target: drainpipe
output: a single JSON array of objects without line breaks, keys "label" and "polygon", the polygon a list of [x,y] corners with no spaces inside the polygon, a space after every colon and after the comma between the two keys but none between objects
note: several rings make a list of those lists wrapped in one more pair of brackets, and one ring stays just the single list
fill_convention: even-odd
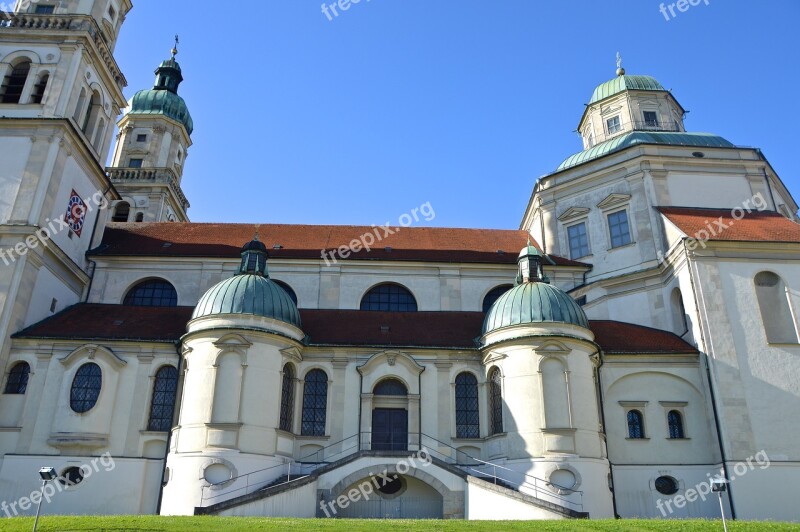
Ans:
[{"label": "drainpipe", "polygon": [[358,416],[358,451],[362,451],[362,409],[363,411],[362,405],[363,385],[363,374],[358,370],[359,376],[359,393]]},{"label": "drainpipe", "polygon": [[[726,456],[723,441],[716,396],[714,388],[714,384],[710,369],[710,364],[707,353],[703,358],[706,371],[706,375],[709,386],[709,393],[711,397],[711,402],[718,442],[722,463],[723,474],[727,480],[729,477]],[[696,310],[699,316],[700,310],[700,306],[698,301],[691,261],[690,261],[686,244],[686,239],[683,240],[684,253],[686,257],[689,274],[689,278]],[[726,491],[730,506],[732,519],[736,519],[736,513],[732,493],[731,484],[728,482]],[[702,341],[704,348],[708,345],[706,341],[703,325],[701,323],[699,328]]]},{"label": "drainpipe", "polygon": [[[605,411],[605,405],[601,377],[601,368],[604,361],[603,351],[599,348],[596,352],[599,357],[599,364],[595,371],[597,382],[597,391],[599,402],[599,412],[605,438],[607,456],[608,454],[608,448]],[[611,478],[611,482],[612,506],[615,518],[619,519],[620,518],[617,507],[615,484],[613,469],[613,465],[609,456],[608,455],[609,471]]]},{"label": "drainpipe", "polygon": [[[163,496],[164,483],[167,467],[167,460],[170,450],[172,435],[172,430],[170,430],[168,434],[166,448],[163,462],[162,473],[157,504],[156,514],[160,515]],[[175,346],[178,357],[177,371],[180,379],[182,365],[181,340],[175,342]],[[178,391],[176,388],[176,394],[175,409],[173,413],[173,424],[176,422],[175,414],[181,412],[178,403]]]}]

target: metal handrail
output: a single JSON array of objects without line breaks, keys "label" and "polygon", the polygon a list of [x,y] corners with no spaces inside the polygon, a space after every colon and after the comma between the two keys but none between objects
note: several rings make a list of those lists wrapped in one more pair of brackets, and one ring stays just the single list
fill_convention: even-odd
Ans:
[{"label": "metal handrail", "polygon": [[[291,479],[291,467],[292,463],[301,464],[307,459],[317,455],[322,452],[323,460],[318,462],[306,462],[305,465],[312,464],[316,464],[318,468],[327,463],[324,459],[325,450],[345,442],[359,436],[359,434],[355,434],[348,437],[328,445],[316,451],[296,460],[290,458],[287,462],[241,474],[221,482],[211,483],[207,486],[203,486],[201,490],[201,496],[200,507],[206,501],[216,499],[222,496],[227,496],[240,491],[245,490],[245,494],[249,493],[251,476],[259,473],[263,473],[278,468],[287,467],[286,482],[276,484],[276,486],[299,480],[308,476],[308,474],[296,479]],[[206,496],[206,490],[218,486],[235,483],[235,482],[245,478],[245,486],[214,496]],[[337,456],[357,446],[352,446],[332,455]],[[263,485],[256,489],[260,489],[274,481],[280,477],[276,477],[268,481]]]}]

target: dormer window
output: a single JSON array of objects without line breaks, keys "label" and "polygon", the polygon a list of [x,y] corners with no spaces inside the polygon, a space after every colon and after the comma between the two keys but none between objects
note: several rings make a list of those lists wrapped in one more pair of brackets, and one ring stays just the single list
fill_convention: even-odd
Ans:
[{"label": "dormer window", "polygon": [[606,124],[607,122],[607,129],[609,134],[613,134],[618,132],[622,130],[620,119],[619,115],[618,115],[611,118],[607,119]]}]

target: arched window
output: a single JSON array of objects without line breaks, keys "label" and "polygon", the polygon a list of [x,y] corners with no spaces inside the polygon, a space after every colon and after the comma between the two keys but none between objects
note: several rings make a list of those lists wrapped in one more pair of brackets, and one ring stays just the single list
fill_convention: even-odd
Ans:
[{"label": "arched window", "polygon": [[688,331],[688,326],[685,308],[683,302],[681,290],[678,288],[674,288],[671,294],[671,304],[673,315],[674,328],[677,333],[681,335]]},{"label": "arched window", "polygon": [[493,368],[489,373],[488,379],[489,383],[489,400],[490,430],[491,434],[498,434],[503,432],[503,420],[502,413],[503,409],[502,400],[501,374],[498,368]]},{"label": "arched window", "polygon": [[314,436],[325,436],[328,379],[327,375],[323,370],[316,369],[307,373],[304,380],[303,403],[301,431],[301,435]]},{"label": "arched window", "polygon": [[112,222],[127,222],[129,217],[130,211],[130,204],[124,201],[117,204],[114,212],[114,216],[112,218]]},{"label": "arched window", "polygon": [[13,66],[8,74],[4,79],[0,91],[0,103],[9,104],[19,104],[31,67],[31,62],[28,60],[23,60]]},{"label": "arched window", "polygon": [[73,114],[73,118],[76,123],[78,123],[83,112],[83,109],[86,103],[86,89],[82,88]]},{"label": "arched window", "polygon": [[480,436],[478,385],[476,377],[472,373],[466,372],[462,372],[456,377],[455,384],[456,420],[456,438],[479,438]]},{"label": "arched window", "polygon": [[84,122],[81,128],[88,138],[92,138],[99,113],[102,107],[100,94],[95,90],[90,97],[89,106],[85,116]]},{"label": "arched window", "polygon": [[785,284],[779,276],[771,272],[764,271],[757,274],[754,279],[757,298],[768,343],[798,343],[798,337],[797,328],[793,317]]},{"label": "arched window", "polygon": [[286,363],[283,369],[279,427],[283,431],[292,432],[294,400],[295,371],[292,363]]},{"label": "arched window", "polygon": [[684,439],[684,432],[682,416],[680,412],[676,410],[670,410],[668,416],[669,438],[674,439]]},{"label": "arched window", "polygon": [[361,310],[372,311],[411,312],[417,312],[417,303],[414,297],[409,290],[400,285],[391,283],[384,283],[376,286],[369,290],[362,298],[360,308]]},{"label": "arched window", "polygon": [[92,144],[98,152],[102,146],[104,131],[105,133],[106,122],[104,118],[99,118],[98,124]]},{"label": "arched window", "polygon": [[97,401],[101,390],[102,382],[102,372],[100,367],[94,363],[86,363],[78,369],[72,383],[70,394],[70,408],[77,413],[84,413],[92,409],[95,405]]},{"label": "arched window", "polygon": [[629,439],[643,439],[644,437],[643,414],[638,410],[631,410],[627,412],[628,435]]},{"label": "arched window", "polygon": [[23,394],[26,392],[30,369],[30,365],[26,362],[22,361],[15,364],[11,369],[9,373],[4,392],[6,394]]},{"label": "arched window", "polygon": [[488,312],[491,307],[497,300],[501,296],[514,287],[511,285],[502,285],[494,288],[484,297],[482,309],[484,313]]},{"label": "arched window", "polygon": [[141,282],[131,289],[124,298],[123,305],[136,306],[165,307],[173,307],[177,306],[177,293],[175,289],[169,282],[158,279]]},{"label": "arched window", "polygon": [[296,305],[298,301],[297,296],[293,289],[286,283],[282,281],[274,280],[273,278],[273,282],[282,288],[289,296]]},{"label": "arched window", "polygon": [[373,390],[373,395],[384,396],[406,396],[408,393],[407,389],[404,383],[397,379],[391,378],[387,378],[376,384]]},{"label": "arched window", "polygon": [[34,89],[31,98],[32,103],[37,104],[41,104],[43,100],[44,95],[49,79],[49,73],[45,72],[40,74],[34,86]]},{"label": "arched window", "polygon": [[148,431],[156,431],[167,432],[172,428],[172,424],[178,383],[178,372],[176,368],[172,366],[163,366],[156,374],[155,381],[153,387],[148,426]]}]

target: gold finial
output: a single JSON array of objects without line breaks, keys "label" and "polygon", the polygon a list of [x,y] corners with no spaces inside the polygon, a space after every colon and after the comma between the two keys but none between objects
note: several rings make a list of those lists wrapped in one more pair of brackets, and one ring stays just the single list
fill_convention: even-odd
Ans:
[{"label": "gold finial", "polygon": [[176,33],[175,38],[175,43],[173,48],[171,51],[173,59],[178,53],[179,37]]},{"label": "gold finial", "polygon": [[616,62],[617,68],[616,72],[617,76],[621,76],[625,75],[625,70],[622,66],[622,60],[621,56],[619,52],[617,52],[616,57]]}]

